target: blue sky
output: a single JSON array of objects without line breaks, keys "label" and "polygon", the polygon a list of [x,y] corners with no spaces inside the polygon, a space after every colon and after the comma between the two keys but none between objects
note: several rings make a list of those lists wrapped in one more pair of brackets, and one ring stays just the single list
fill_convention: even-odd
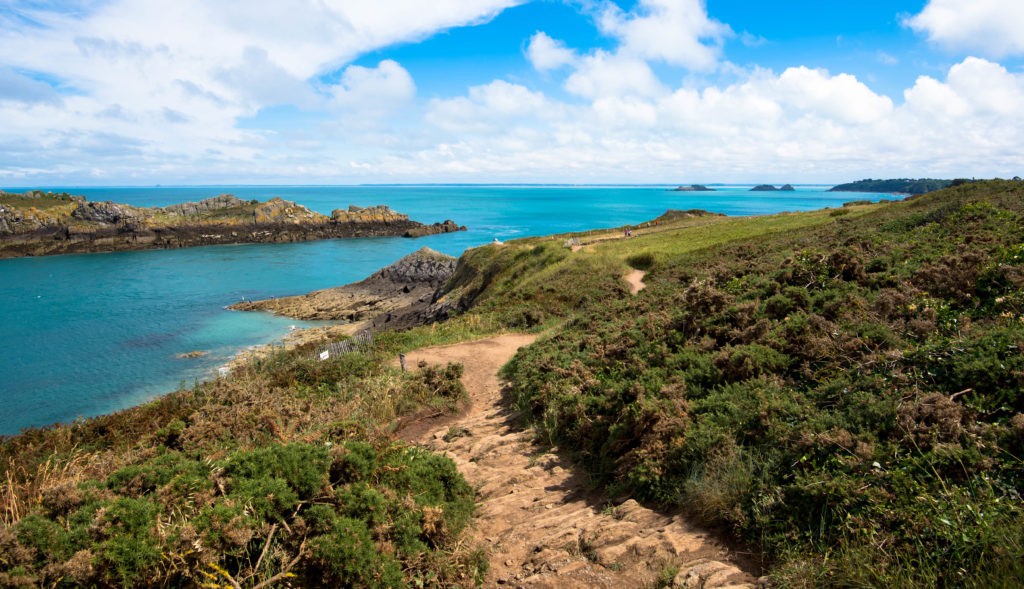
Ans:
[{"label": "blue sky", "polygon": [[735,182],[837,182],[866,177],[912,176],[981,177],[1021,175],[1024,119],[1024,3],[1001,0],[904,0],[769,1],[711,0],[433,0],[308,0],[227,4],[187,0],[160,5],[142,0],[0,1],[0,186],[100,184],[523,182],[632,183]]}]

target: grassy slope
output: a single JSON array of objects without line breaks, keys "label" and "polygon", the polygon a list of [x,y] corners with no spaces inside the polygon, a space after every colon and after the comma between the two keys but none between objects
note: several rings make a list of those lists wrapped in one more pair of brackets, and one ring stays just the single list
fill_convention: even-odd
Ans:
[{"label": "grassy slope", "polygon": [[[1024,518],[1020,498],[1024,469],[1024,229],[1024,184],[996,181],[957,187],[898,203],[750,219],[700,218],[635,230],[633,240],[615,239],[622,231],[592,232],[578,236],[589,245],[576,254],[563,247],[570,235],[522,240],[466,252],[448,297],[461,300],[470,311],[436,330],[451,338],[502,328],[546,330],[551,336],[521,353],[507,370],[517,403],[549,441],[573,450],[599,482],[654,503],[686,510],[762,552],[773,577],[783,586],[1019,586],[1024,580]],[[634,299],[620,278],[630,266],[648,269],[648,289]],[[426,331],[401,335],[404,345],[415,346]]]},{"label": "grassy slope", "polygon": [[17,194],[0,192],[0,205],[5,205],[20,209],[27,209],[34,208],[42,210],[58,207],[68,207],[70,204],[70,210],[73,210],[75,204],[67,194],[51,195],[47,195],[36,198],[32,198]]},{"label": "grassy slope", "polygon": [[143,406],[70,425],[25,432],[0,444],[0,586],[259,586],[289,580],[292,585],[389,587],[471,585],[487,569],[481,553],[459,539],[474,510],[474,493],[448,459],[393,442],[388,431],[398,417],[427,407],[452,409],[465,393],[458,380],[461,367],[403,373],[388,366],[389,356],[371,351],[320,362],[306,350],[278,354],[233,376],[164,397]]},{"label": "grassy slope", "polygon": [[[705,232],[681,231],[598,245],[594,255],[650,265],[647,291],[635,299],[606,299],[601,305],[584,306],[552,337],[521,353],[506,373],[515,383],[515,399],[551,441],[573,449],[598,480],[651,501],[684,509],[732,533],[763,553],[776,579],[786,586],[1017,586],[1024,580],[1024,515],[1019,502],[1024,472],[1024,267],[1024,188],[1020,182],[991,182],[954,188],[898,204],[762,220],[768,224],[819,220],[818,226],[773,233],[758,221],[732,220],[709,226]],[[587,290],[580,283],[561,290]]]}]

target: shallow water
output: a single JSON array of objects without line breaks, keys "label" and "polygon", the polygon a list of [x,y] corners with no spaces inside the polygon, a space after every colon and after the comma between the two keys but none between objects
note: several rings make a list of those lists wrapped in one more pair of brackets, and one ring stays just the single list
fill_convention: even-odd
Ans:
[{"label": "shallow water", "polygon": [[[700,208],[736,216],[817,209],[851,200],[893,198],[887,195],[824,192],[825,187],[799,187],[796,192],[777,193],[749,192],[749,187],[719,187],[716,193],[676,193],[657,187],[418,186],[319,187],[234,186],[230,187],[59,188],[95,200],[110,200],[144,206],[161,206],[228,193],[247,199],[281,196],[328,215],[333,208],[385,204],[427,224],[449,218],[470,228],[465,232],[414,239],[378,238],[285,244],[260,244],[0,260],[0,434],[16,433],[19,429],[105,413],[131,406],[209,376],[240,349],[280,338],[299,321],[262,314],[226,311],[224,307],[241,299],[291,295],[353,282],[425,245],[452,255],[490,241],[644,222],[670,209]],[[201,358],[179,359],[176,355],[197,350],[209,352]],[[25,188],[5,188],[16,193]]]}]

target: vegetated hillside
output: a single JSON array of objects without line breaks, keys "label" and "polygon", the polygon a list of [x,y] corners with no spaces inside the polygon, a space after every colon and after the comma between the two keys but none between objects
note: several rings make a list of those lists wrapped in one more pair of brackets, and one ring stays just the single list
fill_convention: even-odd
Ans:
[{"label": "vegetated hillside", "polygon": [[[610,297],[583,305],[553,336],[522,351],[505,372],[514,384],[513,399],[548,440],[573,450],[598,481],[622,493],[687,512],[730,533],[762,553],[774,579],[785,586],[1003,587],[1024,584],[1024,265],[1024,182],[990,181],[964,185],[893,204],[834,210],[825,224],[690,249],[697,233],[652,236],[601,245],[592,256],[621,257],[650,269],[647,289],[634,298]],[[504,302],[478,295],[495,307],[534,308],[514,289],[553,269],[548,267],[524,279],[522,263],[491,277],[492,292],[503,293]],[[528,298],[542,302],[584,294],[590,282],[548,282]],[[775,224],[786,216],[761,219]]]},{"label": "vegetated hillside", "polygon": [[[684,509],[760,552],[780,586],[1019,586],[1024,578],[1024,392],[1024,182],[982,182],[889,204],[859,204],[838,209],[755,218],[727,218],[689,213],[634,227],[630,240],[619,230],[520,240],[467,250],[430,314],[448,321],[378,338],[369,350],[320,363],[306,351],[279,354],[238,374],[122,413],[14,437],[0,446],[0,585],[84,584],[102,586],[165,584],[253,585],[289,578],[294,585],[416,586],[472,583],[486,563],[482,553],[458,541],[471,509],[472,492],[446,460],[392,442],[388,434],[398,418],[426,406],[451,407],[459,396],[458,367],[401,374],[386,363],[397,352],[516,328],[548,333],[507,367],[513,398],[547,440],[573,450],[598,483],[669,509]],[[647,289],[632,297],[621,277],[632,267],[647,269]]]},{"label": "vegetated hillside", "polygon": [[885,193],[923,194],[948,187],[952,185],[965,182],[961,181],[921,178],[923,179],[907,179],[867,179],[839,185],[833,187],[828,191],[835,192],[862,192]]},{"label": "vegetated hillside", "polygon": [[80,586],[101,587],[197,586],[216,587],[318,586],[345,587],[467,586],[477,583],[488,567],[483,552],[464,542],[462,532],[474,514],[474,493],[448,458],[393,441],[390,431],[398,418],[422,409],[451,410],[464,395],[459,364],[404,373],[388,366],[394,340],[382,335],[371,348],[322,361],[310,349],[278,353],[235,374],[129,410],[68,425],[29,431],[0,443],[0,587]]}]

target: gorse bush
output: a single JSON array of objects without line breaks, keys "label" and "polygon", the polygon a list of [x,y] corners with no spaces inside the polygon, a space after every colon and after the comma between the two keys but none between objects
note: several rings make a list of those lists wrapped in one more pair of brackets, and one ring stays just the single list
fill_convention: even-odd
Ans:
[{"label": "gorse bush", "polygon": [[[1024,417],[1024,317],[1021,305],[1024,228],[1024,186],[1017,182],[971,183],[884,207],[869,215],[835,217],[830,225],[661,258],[640,297],[610,299],[602,309],[584,310],[551,337],[521,351],[504,372],[514,384],[513,399],[548,440],[571,449],[599,481],[657,504],[684,509],[759,549],[778,584],[792,586],[1000,587],[1024,584],[1024,458],[1020,443]],[[632,247],[651,247],[640,239]]]},{"label": "gorse bush", "polygon": [[[236,453],[213,463],[170,450],[110,475],[103,486],[92,484],[81,487],[75,500],[64,504],[60,512],[48,511],[24,517],[0,536],[0,562],[4,563],[3,583],[98,585],[114,587],[175,584],[263,582],[275,578],[301,578],[311,585],[402,587],[418,575],[440,575],[424,568],[425,555],[437,550],[449,550],[473,515],[473,492],[448,459],[396,444],[376,446],[362,442],[344,442],[330,445],[276,444]],[[190,491],[187,502],[166,502],[168,496],[181,497],[183,484]],[[446,566],[456,571],[457,561]]]},{"label": "gorse bush", "polygon": [[202,384],[140,407],[70,425],[26,432],[0,445],[6,464],[0,544],[0,586],[262,586],[277,585],[381,587],[472,585],[478,583],[487,567],[479,552],[459,540],[474,511],[473,492],[448,459],[390,441],[389,431],[399,417],[425,408],[453,410],[465,399],[461,366],[427,367],[405,373],[388,366],[389,357],[357,352],[322,363],[303,350],[279,353],[243,369],[233,377]]}]

